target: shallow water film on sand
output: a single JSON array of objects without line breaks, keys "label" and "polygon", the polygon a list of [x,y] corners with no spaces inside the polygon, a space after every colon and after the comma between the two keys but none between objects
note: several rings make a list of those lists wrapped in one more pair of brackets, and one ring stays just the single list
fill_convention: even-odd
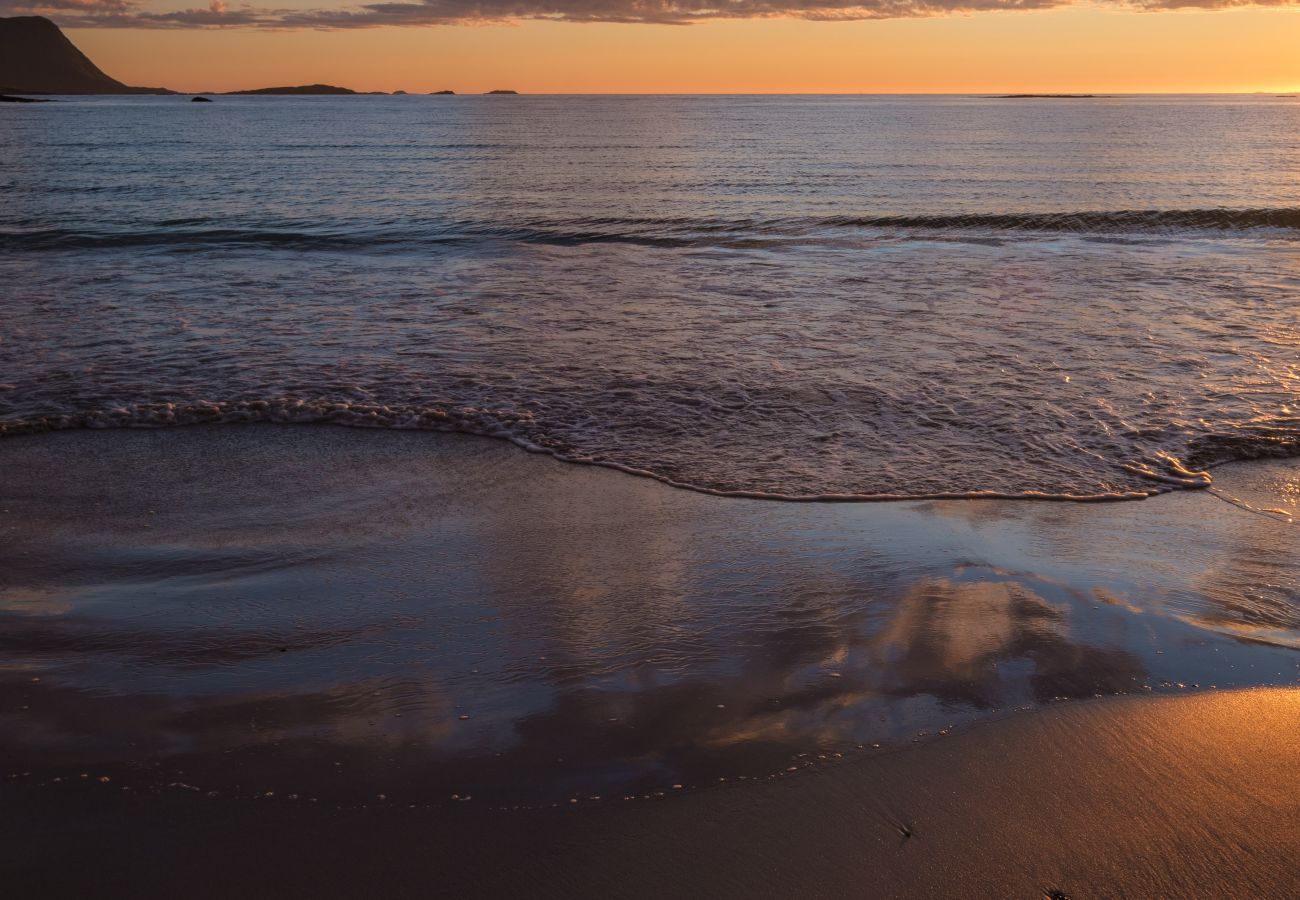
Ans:
[{"label": "shallow water film on sand", "polygon": [[452,430],[497,436],[568,459],[602,462],[709,491],[795,497],[910,497],[983,494],[1120,498],[1209,483],[1205,468],[1225,461],[1294,453],[1300,433],[1300,143],[1300,104],[1271,98],[1106,98],[1084,101],[941,98],[529,97],[511,98],[228,98],[196,108],[170,98],[91,98],[0,112],[0,431],[254,419]]},{"label": "shallow water film on sand", "polygon": [[[1195,491],[1128,505],[921,500],[895,504],[781,504],[705,496],[598,469],[568,466],[477,437],[255,425],[23,436],[0,440],[0,471],[24,473],[0,491],[0,774],[54,789],[80,790],[82,773],[114,792],[357,805],[528,807],[642,798],[782,778],[929,742],[969,725],[1068,700],[1300,683],[1300,529]],[[1300,472],[1291,460],[1222,469],[1224,488],[1252,501],[1300,510]]]}]

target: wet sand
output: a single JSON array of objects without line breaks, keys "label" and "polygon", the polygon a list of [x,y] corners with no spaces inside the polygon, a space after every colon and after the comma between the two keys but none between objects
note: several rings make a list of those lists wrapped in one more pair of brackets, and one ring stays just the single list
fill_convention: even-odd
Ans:
[{"label": "wet sand", "polygon": [[0,875],[21,896],[849,896],[1286,896],[1297,892],[1300,641],[1296,463],[1276,462],[1220,470],[1215,489],[1256,510],[1198,491],[1108,506],[980,501],[811,506],[706,497],[606,470],[569,466],[486,439],[317,427],[234,426],[25,436],[0,442]]},{"label": "wet sand", "polygon": [[80,784],[61,789],[7,784],[2,846],[6,883],[16,896],[249,897],[922,897],[1289,897],[1300,891],[1297,773],[1300,769],[1300,691],[1254,690],[1169,698],[1131,698],[1075,704],[1018,716],[926,745],[767,784],[706,791],[647,803],[513,813],[461,808],[451,814],[384,804],[344,811],[309,803],[211,801],[179,790],[166,797],[124,797],[110,785]]}]

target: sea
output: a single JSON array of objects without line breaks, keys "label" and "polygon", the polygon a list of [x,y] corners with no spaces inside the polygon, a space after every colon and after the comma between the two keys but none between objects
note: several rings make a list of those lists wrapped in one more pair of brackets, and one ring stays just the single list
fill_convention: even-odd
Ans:
[{"label": "sea", "polygon": [[1217,464],[1297,453],[1300,433],[1300,99],[1272,95],[1007,98],[984,96],[517,96],[285,97],[82,97],[0,108],[0,433],[258,420],[452,431],[494,436],[565,460],[611,466],[713,494],[796,499],[987,497],[1126,499],[1211,486]]}]

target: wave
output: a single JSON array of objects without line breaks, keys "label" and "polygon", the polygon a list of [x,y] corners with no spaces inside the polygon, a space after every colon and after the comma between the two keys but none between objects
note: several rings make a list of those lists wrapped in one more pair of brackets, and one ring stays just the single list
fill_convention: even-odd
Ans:
[{"label": "wave", "polygon": [[727,221],[718,219],[590,217],[557,221],[539,220],[507,224],[484,222],[411,222],[401,226],[338,231],[261,228],[195,228],[193,223],[160,222],[147,229],[87,231],[62,228],[0,231],[0,250],[53,250],[143,248],[259,247],[308,251],[341,251],[392,248],[412,248],[492,241],[564,245],[626,243],[670,248],[767,246],[782,239],[800,241],[842,236],[842,231],[870,231],[921,236],[1013,233],[1086,236],[1194,236],[1198,234],[1300,237],[1300,208],[1202,209],[806,217]]},{"label": "wave", "polygon": [[1028,231],[1080,234],[1096,233],[1107,234],[1119,233],[1158,234],[1197,231],[1231,232],[1264,230],[1283,231],[1300,231],[1300,208],[1210,208],[1205,209],[1092,211],[1029,213],[854,217],[828,220],[828,224],[845,227],[893,228],[939,230]]},{"label": "wave", "polygon": [[[0,233],[0,249],[17,250],[123,249],[127,248],[170,247],[180,248],[213,246],[234,247],[242,246],[305,250],[357,250],[402,240],[401,235],[372,232],[338,233],[257,229],[203,229],[161,228],[156,230],[122,231],[80,231],[68,229],[46,229]],[[421,240],[426,243],[436,242],[436,238],[426,236]]]},{"label": "wave", "polygon": [[79,231],[64,229],[0,232],[0,250],[30,251],[49,250],[167,248],[177,249],[221,247],[226,248],[263,248],[308,251],[349,251],[433,247],[441,245],[469,244],[493,239],[522,243],[577,245],[597,243],[629,243],[653,246],[682,247],[700,243],[684,234],[677,236],[646,233],[586,230],[563,226],[501,226],[465,225],[457,226],[412,227],[404,230],[361,230],[350,233],[261,229],[181,229],[163,228],[135,231]]},{"label": "wave", "polygon": [[57,414],[0,422],[0,437],[76,429],[140,428],[231,423],[323,424],[386,429],[460,433],[506,440],[530,452],[545,454],[564,462],[604,467],[655,480],[675,488],[723,497],[792,502],[869,502],[974,499],[1110,502],[1138,500],[1180,489],[1210,488],[1214,482],[1207,469],[1229,462],[1300,455],[1300,429],[1249,436],[1207,435],[1207,445],[1188,457],[1205,468],[1196,471],[1168,452],[1158,450],[1149,462],[1116,462],[1117,467],[1151,482],[1147,490],[1116,490],[1091,493],[979,490],[924,492],[837,492],[800,494],[769,491],[717,488],[672,478],[652,470],[583,455],[543,445],[522,436],[525,414],[471,407],[433,406],[423,407],[281,397],[251,400],[144,403],[75,413]]}]

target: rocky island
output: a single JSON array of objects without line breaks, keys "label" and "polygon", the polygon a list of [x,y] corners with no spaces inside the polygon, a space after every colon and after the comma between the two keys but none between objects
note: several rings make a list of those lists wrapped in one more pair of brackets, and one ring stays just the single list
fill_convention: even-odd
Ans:
[{"label": "rocky island", "polygon": [[1101,99],[1102,95],[1086,94],[1038,94],[1026,93],[1024,94],[1016,94],[996,95],[989,99]]},{"label": "rocky island", "polygon": [[54,22],[41,16],[0,17],[0,94],[170,94],[175,92],[162,88],[132,87],[113,79],[98,68],[65,36]]},{"label": "rocky island", "polygon": [[356,95],[356,91],[347,88],[323,84],[312,84],[308,85],[272,87],[225,92],[231,95]]}]

